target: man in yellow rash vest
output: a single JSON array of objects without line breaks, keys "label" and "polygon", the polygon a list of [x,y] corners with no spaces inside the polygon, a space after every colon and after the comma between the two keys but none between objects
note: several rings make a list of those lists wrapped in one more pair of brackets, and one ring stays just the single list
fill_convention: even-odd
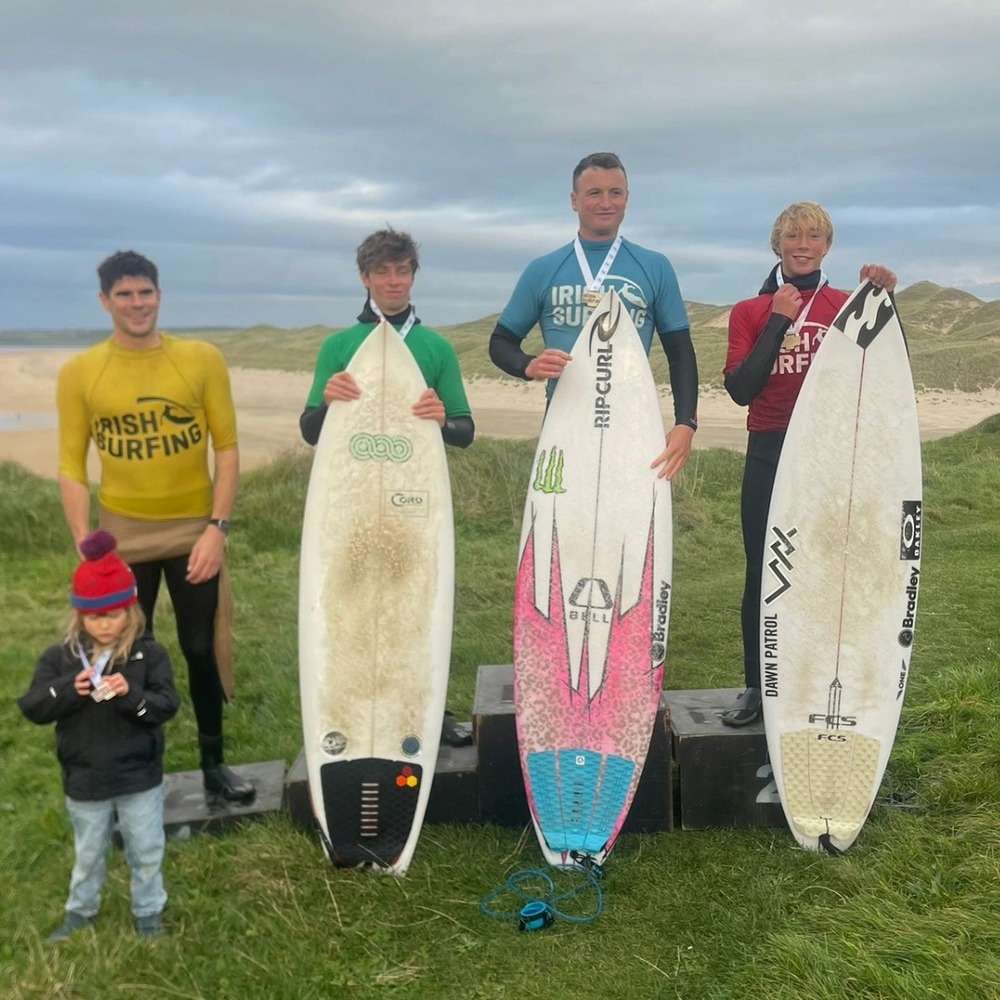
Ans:
[{"label": "man in yellow rash vest", "polygon": [[[119,551],[136,576],[139,600],[151,629],[161,579],[165,579],[175,612],[179,644],[187,662],[205,789],[210,796],[243,803],[254,798],[255,787],[223,764],[223,703],[232,693],[230,638],[231,600],[224,574],[224,551],[239,478],[239,456],[235,413],[225,361],[214,345],[163,335],[156,326],[161,298],[156,265],[133,250],[114,254],[99,266],[100,302],[113,321],[112,336],[68,361],[59,373],[57,392],[60,447],[59,481],[65,517],[77,545],[90,531],[90,496],[86,462],[91,442],[100,460],[99,524],[117,536]],[[209,468],[209,443],[215,464],[214,483]]]}]

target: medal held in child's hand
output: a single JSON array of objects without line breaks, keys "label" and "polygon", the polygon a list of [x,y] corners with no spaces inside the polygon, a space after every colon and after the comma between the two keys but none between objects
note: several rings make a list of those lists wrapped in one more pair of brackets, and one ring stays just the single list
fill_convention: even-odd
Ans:
[{"label": "medal held in child's hand", "polygon": [[95,687],[91,693],[91,698],[96,702],[102,702],[114,698],[116,694],[108,680],[104,680]]},{"label": "medal held in child's hand", "polygon": [[81,651],[80,658],[86,669],[90,669],[92,688],[91,698],[98,703],[114,697],[115,693],[106,679],[102,680],[103,673],[112,653],[112,649],[105,649],[95,660],[93,664],[90,663],[85,652]]}]

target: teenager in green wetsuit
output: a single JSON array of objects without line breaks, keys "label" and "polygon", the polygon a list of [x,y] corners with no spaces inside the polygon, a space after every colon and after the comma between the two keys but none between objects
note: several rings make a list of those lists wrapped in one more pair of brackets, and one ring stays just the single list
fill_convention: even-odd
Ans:
[{"label": "teenager in green wetsuit", "polygon": [[[370,234],[357,248],[357,267],[368,296],[355,326],[327,338],[318,354],[312,388],[300,419],[302,437],[311,445],[317,444],[329,405],[334,400],[349,401],[359,399],[362,391],[347,368],[356,351],[379,322],[384,318],[396,329],[413,355],[428,387],[413,404],[412,412],[417,417],[435,421],[440,427],[445,444],[463,448],[472,443],[475,430],[456,353],[450,342],[433,330],[422,325],[409,299],[419,265],[417,247],[410,234],[389,228]],[[441,740],[453,747],[471,744],[471,733],[455,723],[450,713],[445,714]]]},{"label": "teenager in green wetsuit", "polygon": [[456,353],[449,341],[420,322],[409,299],[419,264],[416,244],[409,234],[388,228],[370,234],[357,249],[357,262],[361,279],[369,294],[355,326],[329,337],[322,345],[318,354],[312,388],[300,419],[301,434],[308,443],[316,445],[330,403],[334,400],[350,401],[360,397],[361,391],[353,377],[346,369],[354,354],[383,317],[396,329],[415,358],[428,387],[414,404],[413,415],[439,423],[445,444],[465,448],[472,442],[475,431]]}]

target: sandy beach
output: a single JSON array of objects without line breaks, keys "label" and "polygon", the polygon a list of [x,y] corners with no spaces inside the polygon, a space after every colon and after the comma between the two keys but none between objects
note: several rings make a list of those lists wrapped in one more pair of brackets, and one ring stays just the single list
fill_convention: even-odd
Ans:
[{"label": "sandy beach", "polygon": [[[0,460],[12,460],[45,477],[55,477],[57,466],[55,387],[58,370],[77,350],[50,349],[0,352],[0,384],[5,386],[0,411]],[[311,383],[311,373],[293,373],[235,368],[231,374],[238,414],[242,467],[248,470],[266,463],[289,449],[305,447],[299,436],[298,418]],[[466,385],[479,435],[504,438],[532,438],[538,435],[545,391],[540,383],[517,384],[477,378]],[[931,391],[917,397],[922,440],[931,440],[957,433],[1000,411],[1000,390],[975,393]],[[723,391],[703,389],[699,404],[700,428],[694,439],[696,448],[722,447],[741,451],[745,446],[745,409],[736,406]],[[668,394],[663,400],[665,423],[671,424],[672,402]],[[91,477],[97,479],[96,459],[92,455]]]}]

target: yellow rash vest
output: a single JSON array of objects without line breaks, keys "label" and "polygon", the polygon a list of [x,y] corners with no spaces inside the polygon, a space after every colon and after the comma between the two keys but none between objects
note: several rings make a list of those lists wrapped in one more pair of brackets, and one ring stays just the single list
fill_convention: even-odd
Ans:
[{"label": "yellow rash vest", "polygon": [[69,360],[59,372],[57,388],[60,447],[59,474],[87,485],[86,459],[91,440],[101,461],[100,504],[109,511],[146,521],[205,516],[211,512],[213,491],[208,459],[209,441],[216,453],[238,446],[235,412],[227,367],[219,350],[210,344],[162,335],[160,346],[146,350],[122,349],[111,337]]}]

